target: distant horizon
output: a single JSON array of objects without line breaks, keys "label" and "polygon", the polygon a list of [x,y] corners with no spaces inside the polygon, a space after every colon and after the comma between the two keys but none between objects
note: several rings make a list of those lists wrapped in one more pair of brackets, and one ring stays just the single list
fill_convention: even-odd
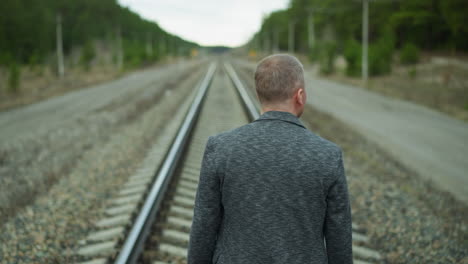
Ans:
[{"label": "distant horizon", "polygon": [[143,18],[156,23],[167,32],[204,47],[208,47],[221,46],[231,48],[239,47],[245,44],[260,28],[263,16],[268,14],[275,10],[287,8],[289,0],[272,0],[262,4],[261,1],[244,0],[232,1],[199,0],[195,5],[187,5],[183,0],[160,0],[156,1],[146,0],[117,0],[121,6],[126,7],[138,14]]}]

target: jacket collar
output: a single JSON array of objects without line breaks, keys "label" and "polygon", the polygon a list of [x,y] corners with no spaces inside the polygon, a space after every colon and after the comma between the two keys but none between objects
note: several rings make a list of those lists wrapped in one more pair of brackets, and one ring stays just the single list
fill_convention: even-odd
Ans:
[{"label": "jacket collar", "polygon": [[264,113],[256,120],[254,122],[258,121],[267,120],[279,120],[294,124],[299,126],[305,128],[305,127],[301,122],[298,117],[292,114],[292,113],[280,111],[268,111]]}]

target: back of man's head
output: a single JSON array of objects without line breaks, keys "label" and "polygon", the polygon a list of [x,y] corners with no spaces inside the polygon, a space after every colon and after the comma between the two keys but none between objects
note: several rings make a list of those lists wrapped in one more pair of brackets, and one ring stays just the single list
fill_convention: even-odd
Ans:
[{"label": "back of man's head", "polygon": [[304,88],[304,78],[303,67],[299,60],[293,56],[285,54],[276,54],[267,57],[260,61],[256,68],[255,77],[255,84],[258,97],[262,105],[280,104],[291,98],[296,90],[300,88]]}]

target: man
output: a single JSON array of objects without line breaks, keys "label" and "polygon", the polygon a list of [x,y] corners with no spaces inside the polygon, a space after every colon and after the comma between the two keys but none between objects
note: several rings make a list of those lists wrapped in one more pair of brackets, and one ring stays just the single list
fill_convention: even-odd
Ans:
[{"label": "man", "polygon": [[223,263],[252,263],[279,264],[332,263],[343,264],[352,263],[351,214],[341,149],[333,143],[322,138],[307,130],[298,118],[302,114],[306,101],[305,85],[302,65],[294,56],[280,54],[267,57],[258,64],[255,74],[256,91],[262,107],[262,117],[247,125],[209,138],[204,155],[196,199],[188,253],[188,262],[192,264]]}]

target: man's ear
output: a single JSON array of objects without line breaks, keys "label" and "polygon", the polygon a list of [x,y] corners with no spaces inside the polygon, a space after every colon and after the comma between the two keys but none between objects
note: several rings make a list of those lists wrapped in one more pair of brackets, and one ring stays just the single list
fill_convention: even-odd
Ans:
[{"label": "man's ear", "polygon": [[296,102],[300,105],[302,106],[303,105],[306,103],[306,97],[305,90],[303,88],[299,88],[296,92],[294,97],[295,97]]}]

